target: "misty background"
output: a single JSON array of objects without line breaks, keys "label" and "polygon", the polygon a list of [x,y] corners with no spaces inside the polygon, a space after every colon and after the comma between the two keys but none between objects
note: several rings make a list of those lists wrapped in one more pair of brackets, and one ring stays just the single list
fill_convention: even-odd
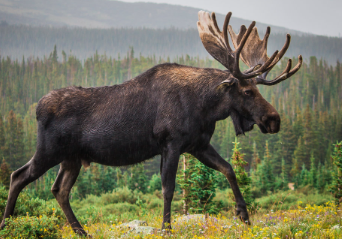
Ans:
[{"label": "misty background", "polygon": [[340,33],[338,25],[341,17],[338,12],[342,3],[338,1],[281,1],[262,0],[258,1],[191,1],[157,1],[149,2],[98,0],[75,0],[71,1],[63,0],[54,1],[32,0],[0,0],[0,55],[21,61],[23,57],[37,57],[42,58],[50,54],[56,44],[59,55],[63,49],[68,55],[73,55],[84,60],[96,53],[117,58],[119,54],[124,56],[132,46],[136,54],[159,57],[170,57],[172,62],[174,58],[184,55],[204,57],[210,57],[203,47],[198,35],[196,24],[198,10],[204,10],[217,12],[218,25],[222,28],[224,16],[229,11],[233,11],[233,16],[230,23],[236,31],[243,25],[249,25],[252,20],[256,20],[261,39],[267,26],[271,26],[271,35],[269,39],[268,50],[269,54],[283,46],[286,34],[290,33],[292,37],[291,45],[285,56],[290,57],[296,57],[301,53],[306,60],[311,56],[326,60],[330,65],[342,60],[342,38],[338,37]]}]

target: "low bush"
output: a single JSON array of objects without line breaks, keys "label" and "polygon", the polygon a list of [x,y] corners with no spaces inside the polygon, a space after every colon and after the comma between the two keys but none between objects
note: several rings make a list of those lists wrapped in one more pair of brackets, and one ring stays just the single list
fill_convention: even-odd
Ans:
[{"label": "low bush", "polygon": [[60,238],[59,231],[59,220],[54,213],[50,216],[42,215],[38,217],[34,216],[29,216],[27,213],[27,216],[12,217],[6,220],[6,227],[0,231],[0,238],[23,238],[27,239],[34,238],[45,238],[49,239]]},{"label": "low bush", "polygon": [[[64,215],[56,200],[54,199],[47,201],[37,198],[32,198],[27,192],[23,191],[20,194],[17,200],[15,209],[13,217],[21,216],[25,216],[28,214],[31,216],[38,217],[41,215],[52,216],[53,214],[60,219],[61,224],[63,221]],[[1,214],[0,217],[2,219],[5,208],[7,201],[8,191],[5,187],[0,185],[0,210]]]},{"label": "low bush", "polygon": [[319,194],[318,192],[312,191],[309,193],[305,193],[299,189],[300,190],[293,190],[283,191],[275,193],[269,193],[269,195],[256,199],[259,206],[259,210],[271,210],[269,209],[278,210],[283,210],[295,208],[299,205],[301,206],[310,205],[322,205],[329,201],[334,200],[330,194]]}]

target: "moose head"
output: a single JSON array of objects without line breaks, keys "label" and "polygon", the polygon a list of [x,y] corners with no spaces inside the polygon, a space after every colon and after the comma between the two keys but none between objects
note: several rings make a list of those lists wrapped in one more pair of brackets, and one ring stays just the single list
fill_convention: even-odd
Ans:
[{"label": "moose head", "polygon": [[[230,74],[228,78],[222,82],[222,88],[226,89],[229,93],[226,104],[230,106],[230,113],[235,129],[237,135],[242,134],[253,129],[254,124],[258,125],[262,133],[277,133],[280,129],[280,118],[275,108],[264,99],[256,86],[257,84],[270,85],[275,85],[290,77],[300,69],[302,62],[302,55],[298,57],[298,64],[291,70],[292,60],[289,59],[285,70],[273,80],[266,80],[268,72],[278,63],[285,53],[289,46],[291,37],[287,34],[286,41],[283,47],[279,52],[277,51],[269,58],[267,54],[267,43],[270,32],[270,27],[268,27],[263,40],[260,39],[254,20],[247,30],[245,25],[241,26],[239,34],[235,33],[229,23],[232,14],[230,11],[226,16],[223,27],[223,32],[221,32],[217,24],[215,13],[210,16],[208,12],[201,11],[198,13],[199,19],[197,23],[199,35],[206,50],[218,61],[227,68]],[[248,70],[241,72],[239,65],[240,58],[249,68]],[[235,51],[230,47],[228,37],[228,30],[235,49]]]}]

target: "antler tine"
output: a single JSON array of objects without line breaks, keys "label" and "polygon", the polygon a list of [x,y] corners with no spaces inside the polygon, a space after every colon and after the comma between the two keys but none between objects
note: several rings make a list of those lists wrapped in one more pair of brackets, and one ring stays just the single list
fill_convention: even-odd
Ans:
[{"label": "antler tine", "polygon": [[[278,51],[275,51],[271,57],[262,65],[254,71],[245,75],[249,78],[252,78],[256,76],[260,75],[265,72],[274,67],[274,66],[278,61],[274,59],[278,56]],[[276,62],[273,64],[271,63]]]},{"label": "antler tine", "polygon": [[[241,58],[249,67],[249,69],[243,72],[243,76],[242,77],[246,79],[256,77],[257,75],[258,82],[262,83],[261,78],[265,81],[268,73],[280,60],[285,54],[290,45],[291,37],[288,33],[286,36],[286,40],[284,45],[278,53],[277,51],[270,57],[267,56],[267,45],[269,36],[271,31],[270,27],[267,28],[264,38],[261,40],[257,31],[257,28],[255,27],[252,32],[250,37],[249,37],[245,46],[241,51]],[[234,32],[231,26],[229,26],[229,32],[231,36],[233,43],[235,47],[241,43],[242,39],[246,34],[246,29],[244,25],[242,25],[239,33],[237,34]],[[292,66],[288,65],[281,75],[272,81],[272,85],[274,82],[278,82],[286,76],[288,77],[296,72],[300,68],[301,64],[300,62],[294,69],[290,71],[291,67]]]},{"label": "antler tine", "polygon": [[[227,47],[230,51],[232,51],[230,45],[229,46],[228,33],[228,27],[229,23],[232,13],[233,12],[230,12],[226,15],[223,27],[223,31],[225,43]],[[216,23],[216,18],[215,21]]]},{"label": "antler tine", "polygon": [[[275,51],[273,55],[257,69],[252,71],[248,73],[246,72],[242,73],[239,68],[239,60],[240,54],[243,48],[246,43],[248,38],[252,31],[255,25],[255,21],[253,21],[249,27],[247,31],[243,36],[240,42],[238,47],[235,52],[235,60],[233,66],[232,72],[234,76],[238,78],[240,80],[249,79],[257,76],[260,75],[265,72],[270,68],[271,68],[277,63],[279,59],[275,60],[276,57],[279,56],[278,51]],[[266,45],[267,43],[267,39],[270,32],[269,28],[265,35],[266,41]],[[283,48],[281,54],[283,55]],[[243,29],[242,27],[241,30]]]},{"label": "antler tine", "polygon": [[244,74],[240,71],[239,64],[239,60],[241,51],[243,48],[251,32],[255,25],[255,21],[253,21],[250,25],[247,31],[244,35],[240,43],[237,48],[234,52],[233,56],[228,56],[229,61],[230,59],[229,69],[234,76],[240,80],[242,80],[247,79],[246,74]]},{"label": "antler tine", "polygon": [[263,41],[265,50],[266,49],[267,49],[268,40],[271,30],[272,29],[268,26],[266,30],[266,31]]},{"label": "antler tine", "polygon": [[290,59],[289,58],[288,63],[285,69],[279,76],[274,79],[269,81],[264,78],[256,78],[256,82],[257,84],[270,85],[274,85],[279,83],[290,77],[297,72],[300,68],[302,64],[302,57],[300,54],[298,57],[298,62],[296,66],[291,70],[290,71],[292,64],[292,60]]},{"label": "antler tine", "polygon": [[267,69],[266,71],[270,71],[280,60],[283,57],[287,50],[290,44],[291,38],[292,37],[288,34],[287,33],[286,40],[286,41],[284,45],[280,51],[279,52],[276,59]]},{"label": "antler tine", "polygon": [[[226,16],[223,27],[223,31],[221,32],[217,24],[215,13],[210,14],[201,10],[198,14],[199,20],[197,23],[199,35],[206,50],[217,60],[228,69],[230,73],[242,83],[247,79],[257,77],[257,84],[274,84],[294,74],[301,66],[302,59],[299,56],[299,63],[291,71],[291,61],[281,75],[269,83],[266,82],[267,73],[277,64],[284,55],[289,46],[291,40],[290,35],[287,35],[286,41],[282,49],[273,53],[271,57],[267,57],[267,43],[270,32],[270,27],[268,27],[263,40],[260,40],[254,20],[248,28],[247,30],[245,26],[241,26],[239,34],[236,35],[229,23],[232,14],[230,11]],[[246,71],[241,72],[239,68],[239,62],[240,58],[251,68]],[[236,50],[232,50],[228,39],[228,29],[235,49]]]}]

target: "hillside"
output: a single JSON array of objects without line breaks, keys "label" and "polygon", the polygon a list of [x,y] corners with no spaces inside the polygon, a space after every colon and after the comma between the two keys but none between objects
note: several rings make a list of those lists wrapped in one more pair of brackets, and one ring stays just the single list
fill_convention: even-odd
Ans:
[{"label": "hillside", "polygon": [[[208,57],[209,55],[204,48],[198,35],[197,29],[177,29],[173,28],[163,29],[129,29],[125,28],[115,29],[93,29],[81,28],[53,27],[21,26],[10,25],[6,26],[0,26],[0,55],[3,57],[9,56],[13,59],[17,59],[21,61],[23,56],[27,57],[32,56],[42,58],[49,55],[55,44],[60,55],[63,49],[67,55],[74,55],[78,58],[84,60],[92,56],[96,51],[101,55],[106,53],[107,56],[116,57],[125,55],[131,46],[137,55],[141,54],[144,56],[169,57],[173,61],[175,57],[187,54],[191,56]],[[327,60],[329,64],[335,65],[337,60],[342,60],[342,39],[338,38],[313,35],[299,35],[293,34],[291,44],[286,54],[287,57],[296,57],[301,53],[306,60],[311,56]],[[273,30],[269,39],[268,50],[269,54],[276,50],[281,48],[285,41],[285,33],[275,33]]]},{"label": "hillside", "polygon": [[[21,60],[23,56],[27,57],[32,56],[42,58],[50,53],[56,44],[60,53],[63,49],[68,55],[72,54],[83,60],[92,56],[95,51],[113,57],[125,54],[131,46],[137,54],[148,55],[154,55],[158,57],[171,57],[172,61],[176,56],[186,55],[204,57],[209,56],[203,47],[196,30],[197,14],[200,9],[166,4],[144,3],[131,3],[103,0],[96,1],[88,0],[83,1],[79,0],[68,1],[64,0],[53,1],[31,0],[18,0],[14,1],[0,0],[0,55],[4,57],[8,56],[12,58]],[[288,29],[271,25],[272,32],[269,40],[268,51],[272,52],[281,48],[284,43],[286,33],[292,33],[292,43],[286,55],[288,57],[296,57],[301,53],[306,60],[311,56],[325,59],[330,64],[335,64],[337,60],[341,61],[342,51],[342,38],[329,37],[306,34]],[[248,25],[252,21],[232,17],[231,24],[236,31],[242,25]],[[267,25],[262,23],[256,23],[262,38]],[[223,14],[217,14],[218,23],[221,27],[224,18]]]},{"label": "hillside", "polygon": [[[156,29],[160,29],[173,27],[179,29],[183,29],[196,28],[197,13],[200,9],[175,5],[137,2],[138,3],[130,3],[117,1],[101,0],[75,0],[71,1],[65,0],[50,1],[36,0],[0,0],[0,21],[5,21],[10,24],[37,26],[64,26],[75,27],[98,28],[140,28],[142,27]],[[231,24],[234,28],[238,29],[242,24],[249,25],[251,21],[233,17],[231,20]],[[274,32],[288,33],[296,33],[300,34],[300,32],[284,28],[271,25]],[[218,23],[222,23],[224,18],[223,14],[217,14]],[[258,23],[257,26],[262,29],[266,28],[267,24]]]}]

